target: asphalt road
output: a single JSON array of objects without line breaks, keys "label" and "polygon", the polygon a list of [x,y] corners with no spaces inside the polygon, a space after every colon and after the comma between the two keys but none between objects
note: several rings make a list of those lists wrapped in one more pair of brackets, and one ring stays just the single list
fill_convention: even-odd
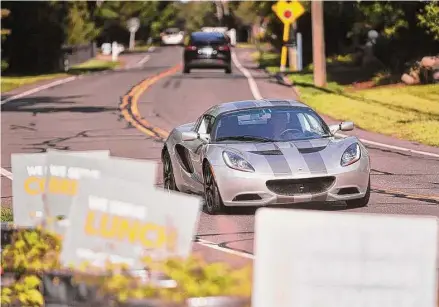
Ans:
[{"label": "asphalt road", "polygon": [[[200,114],[211,106],[221,102],[254,98],[247,79],[235,65],[232,75],[227,75],[222,71],[194,71],[188,75],[183,75],[181,71],[165,76],[159,75],[181,63],[181,47],[156,48],[142,68],[85,77],[2,105],[2,168],[10,171],[10,154],[20,152],[41,152],[48,148],[80,150],[110,149],[113,156],[148,159],[160,162],[161,140],[145,133],[146,128],[156,127],[169,132],[174,126],[195,120]],[[373,170],[371,179],[373,190],[369,206],[361,209],[348,209],[342,203],[332,206],[317,204],[308,207],[318,210],[335,210],[389,214],[431,215],[439,217],[439,158],[373,145],[369,147]],[[201,252],[210,260],[226,260],[238,266],[252,260],[254,230],[254,210],[235,210],[229,215],[209,216],[203,213],[201,217],[198,234],[202,244],[195,244],[195,250]],[[235,51],[240,62],[253,75],[261,95],[266,98],[295,98],[292,89],[271,82],[266,74],[257,70],[249,58],[250,51],[240,49]],[[121,116],[117,106],[134,85],[147,78],[143,92],[137,94],[136,103],[139,116],[144,117],[136,127],[128,124],[126,119]],[[359,130],[352,133],[375,142],[439,154],[438,149]],[[11,181],[2,176],[2,205],[11,205]],[[162,180],[160,171],[156,183],[161,184]]]}]

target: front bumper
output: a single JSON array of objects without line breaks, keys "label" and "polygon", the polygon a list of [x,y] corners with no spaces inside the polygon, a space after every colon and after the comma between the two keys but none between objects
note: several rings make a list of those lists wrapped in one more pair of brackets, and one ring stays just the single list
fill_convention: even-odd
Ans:
[{"label": "front bumper", "polygon": [[[285,177],[276,176],[272,174],[265,174],[251,173],[234,170],[226,166],[214,166],[214,174],[223,202],[225,206],[263,206],[300,203],[322,201],[342,201],[361,198],[365,196],[369,182],[370,168],[366,159],[362,159],[356,163],[325,174],[301,174]],[[297,179],[300,183],[301,179],[311,179],[315,182],[324,181],[322,178],[327,178],[333,176],[333,181],[328,181],[316,192],[310,192],[306,190],[303,193],[297,192],[297,188],[285,189],[288,185],[283,184],[282,189],[267,188],[267,181],[276,180],[286,180]]]}]

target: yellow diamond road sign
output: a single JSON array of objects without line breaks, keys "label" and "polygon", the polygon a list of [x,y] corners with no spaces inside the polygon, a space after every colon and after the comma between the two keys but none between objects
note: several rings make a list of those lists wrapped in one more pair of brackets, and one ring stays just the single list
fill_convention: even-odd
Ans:
[{"label": "yellow diamond road sign", "polygon": [[272,7],[273,10],[279,18],[284,24],[290,24],[296,21],[300,16],[304,14],[305,10],[303,6],[296,0],[292,1],[279,1],[275,4]]}]

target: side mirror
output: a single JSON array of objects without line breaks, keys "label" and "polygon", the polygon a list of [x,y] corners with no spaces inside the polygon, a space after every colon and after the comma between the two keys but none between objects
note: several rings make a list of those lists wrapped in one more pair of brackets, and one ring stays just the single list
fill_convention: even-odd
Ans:
[{"label": "side mirror", "polygon": [[340,124],[330,125],[329,127],[332,134],[334,134],[339,131],[352,131],[354,128],[354,123],[349,121],[347,122],[341,122]]},{"label": "side mirror", "polygon": [[349,121],[345,122],[340,123],[340,130],[343,131],[352,131],[354,128],[354,123]]},{"label": "side mirror", "polygon": [[185,141],[192,141],[198,139],[198,133],[197,133],[193,131],[188,131],[186,132],[182,132],[182,140]]}]

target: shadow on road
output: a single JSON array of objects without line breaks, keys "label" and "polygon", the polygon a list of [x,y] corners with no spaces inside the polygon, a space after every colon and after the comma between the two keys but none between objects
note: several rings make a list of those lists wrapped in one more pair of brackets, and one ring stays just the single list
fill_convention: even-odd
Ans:
[{"label": "shadow on road", "polygon": [[[224,73],[220,71],[211,73],[198,71],[196,72],[192,72],[188,74],[181,74],[170,77],[172,79],[226,79],[240,79],[247,80],[247,78],[243,75],[237,73],[227,74]],[[254,76],[253,79],[267,80],[270,78],[267,76]]]},{"label": "shadow on road", "polygon": [[[76,103],[75,99],[79,98],[83,98],[85,96],[67,96],[61,97],[45,96],[36,97],[22,98],[15,100],[7,102],[1,106],[1,112],[22,112],[33,113],[35,116],[39,113],[56,113],[61,112],[84,113],[92,113],[103,112],[116,111],[119,109],[116,107],[109,107],[87,106],[71,106]],[[45,106],[39,107],[36,106],[42,104]],[[46,106],[48,105],[55,105],[53,106]],[[69,106],[63,106],[68,104]]]}]

